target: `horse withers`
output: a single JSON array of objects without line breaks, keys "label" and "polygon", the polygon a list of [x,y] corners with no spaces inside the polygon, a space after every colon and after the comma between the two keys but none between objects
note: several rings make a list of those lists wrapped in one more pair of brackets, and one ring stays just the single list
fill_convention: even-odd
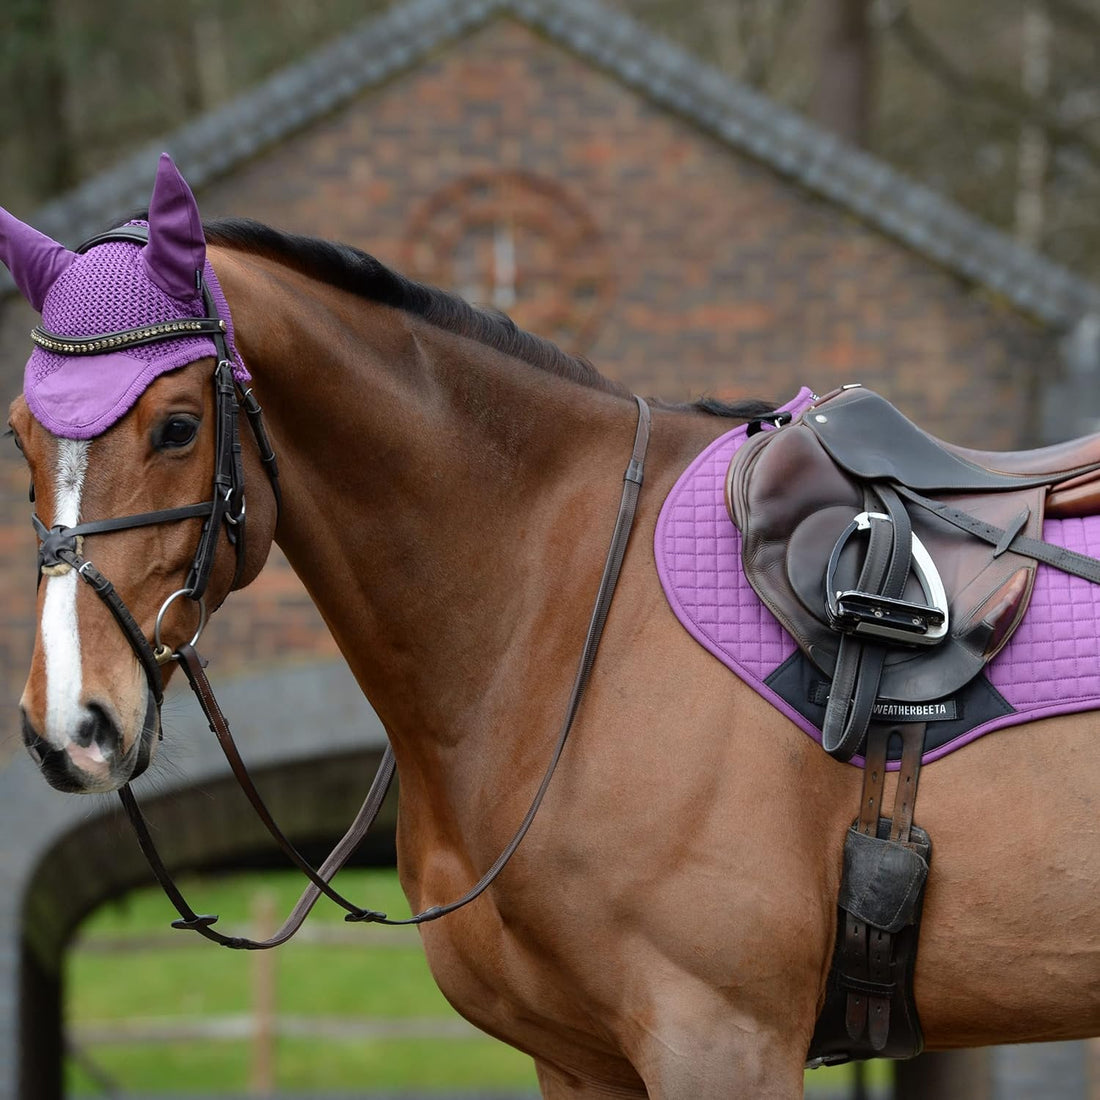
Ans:
[{"label": "horse withers", "polygon": [[[308,589],[389,734],[401,779],[398,842],[400,880],[414,908],[444,905],[474,885],[515,836],[559,741],[632,454],[640,411],[629,393],[554,347],[444,293],[409,282],[359,251],[232,220],[203,227],[186,183],[162,160],[144,232],[72,253],[7,216],[0,223],[0,254],[43,321],[11,423],[32,471],[42,540],[37,638],[22,706],[25,736],[50,783],[76,792],[118,789],[148,762],[157,745],[159,688],[211,609],[258,573],[274,536]],[[633,533],[584,698],[535,822],[498,879],[469,906],[421,927],[434,978],[463,1016],[534,1057],[544,1095],[796,1098],[831,965],[844,840],[860,795],[861,769],[830,759],[794,721],[702,648],[672,615],[655,567],[654,540],[663,501],[696,458],[728,433],[732,422],[692,407],[656,407]],[[1080,1037],[1100,1032],[1092,773],[1100,763],[1089,716],[1069,714],[977,740],[925,770],[918,816],[937,847],[926,898],[914,989],[927,1048]],[[223,395],[253,387],[265,413],[260,436]],[[208,320],[196,330],[159,327]]]}]

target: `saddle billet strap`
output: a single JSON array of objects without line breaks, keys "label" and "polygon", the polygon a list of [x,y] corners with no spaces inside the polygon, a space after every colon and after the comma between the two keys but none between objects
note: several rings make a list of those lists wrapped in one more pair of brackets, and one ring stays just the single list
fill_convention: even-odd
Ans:
[{"label": "saddle billet strap", "polygon": [[[897,975],[894,963],[894,934],[871,928],[869,936],[869,970],[871,981],[881,985],[894,987],[890,994],[871,994],[868,999],[868,1034],[873,1050],[884,1051],[890,1036],[892,1003],[897,993]],[[909,841],[926,726],[922,723],[897,727],[902,739],[902,753],[891,823],[890,839],[902,844]]]},{"label": "saddle billet strap", "polygon": [[[848,990],[845,1019],[848,1037],[857,1043],[866,1037],[873,1052],[882,1052],[890,1041],[892,1025],[903,1030],[905,1039],[919,1050],[922,1040],[909,989],[898,983],[904,970],[895,959],[897,934],[871,926],[845,911],[845,930],[840,985]],[[902,753],[888,839],[901,844],[909,844],[926,727],[924,722],[877,728],[869,735],[860,815],[857,828],[867,836],[879,836],[886,755],[889,742],[896,733],[902,740]]]},{"label": "saddle billet strap", "polygon": [[999,553],[1010,550],[1096,584],[1100,584],[1100,560],[1076,552],[1038,539],[1004,530],[941,502],[925,497],[914,490],[902,485],[895,485],[897,493],[952,525],[995,547]]},{"label": "saddle billet strap", "polygon": [[279,931],[267,941],[225,936],[211,928],[218,916],[197,914],[184,898],[158,854],[141,811],[128,785],[120,790],[120,798],[156,878],[181,917],[172,927],[192,930],[221,945],[235,949],[264,950],[283,944],[295,933],[321,892],[347,910],[346,920],[398,926],[420,924],[435,920],[472,902],[492,884],[518,848],[534,820],[561,757],[588,684],[628,544],[643,479],[650,432],[651,412],[643,399],[634,394],[638,417],[633,449],[625,474],[621,501],[578,668],[559,735],[549,763],[530,806],[513,837],[485,874],[461,897],[444,905],[432,906],[409,918],[395,920],[379,912],[354,906],[329,886],[329,880],[350,856],[377,815],[393,775],[393,753],[388,746],[367,799],[347,833],[318,870],[313,869],[278,828],[254,786],[234,742],[228,724],[217,703],[198,654],[189,643],[176,650],[184,671],[239,784],[263,823],[288,858],[312,881]]},{"label": "saddle billet strap", "polygon": [[[884,788],[888,739],[884,730],[880,736],[871,737],[866,750],[858,825],[859,831],[870,836],[876,835]],[[869,979],[867,953],[868,926],[850,913],[845,913],[845,923],[841,972],[852,981],[866,983]],[[866,1031],[868,1013],[867,997],[863,992],[849,991],[845,1008],[845,1025],[848,1036],[854,1041],[858,1041]]]}]

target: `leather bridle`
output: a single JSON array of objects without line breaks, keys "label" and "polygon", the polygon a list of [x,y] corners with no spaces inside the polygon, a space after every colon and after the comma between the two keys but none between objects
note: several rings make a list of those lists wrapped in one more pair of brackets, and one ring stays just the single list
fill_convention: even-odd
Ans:
[{"label": "leather bridle", "polygon": [[[211,500],[181,507],[49,528],[34,514],[31,518],[40,541],[38,556],[39,584],[44,570],[71,567],[107,605],[143,669],[158,716],[163,698],[162,664],[178,660],[239,785],[283,853],[311,881],[278,931],[265,941],[224,935],[212,927],[218,916],[197,914],[177,887],[159,854],[128,782],[118,793],[152,871],[180,916],[171,926],[191,930],[218,944],[235,949],[269,949],[292,938],[322,893],[346,911],[345,921],[405,925],[435,920],[466,905],[482,894],[503,869],[527,833],[542,802],[564,748],[586,688],[624,558],[642,482],[651,418],[647,404],[637,396],[638,421],[632,455],[624,476],[622,498],[579,665],[552,757],[528,810],[511,840],[484,875],[462,897],[401,920],[349,902],[329,882],[356,849],[380,810],[395,771],[393,752],[388,744],[366,799],[348,830],[319,868],[314,868],[280,830],[253,783],[205,673],[204,663],[194,648],[207,619],[205,596],[223,526],[236,552],[236,571],[228,592],[235,588],[244,562],[245,500],[238,412],[246,413],[279,508],[281,502],[276,459],[264,426],[261,409],[250,389],[243,390],[233,375],[225,320],[220,317],[205,279],[200,287],[208,315],[92,337],[64,337],[36,327],[31,336],[38,345],[60,354],[85,355],[199,334],[213,337],[217,353],[214,381],[216,396],[215,467]],[[148,639],[109,580],[82,553],[82,536],[204,517],[198,545],[185,586],[167,596],[157,615],[153,641]],[[183,597],[199,605],[199,626],[191,640],[172,650],[161,640],[161,624],[170,604]],[[81,253],[101,243],[119,240],[145,244],[149,233],[143,225],[128,225],[94,237],[80,246]],[[132,779],[144,772],[151,754],[143,742]]]},{"label": "leather bridle", "polygon": [[[36,344],[59,355],[91,355],[196,335],[209,335],[215,343],[215,462],[211,500],[180,507],[48,528],[35,513],[31,518],[40,542],[38,554],[39,584],[44,571],[68,565],[105,601],[131,646],[145,674],[149,689],[158,709],[164,696],[160,666],[174,657],[172,651],[160,640],[161,624],[170,605],[183,596],[199,604],[199,627],[191,641],[195,644],[207,620],[205,597],[222,528],[236,551],[236,569],[229,591],[237,585],[245,557],[245,498],[238,411],[244,409],[256,439],[262,464],[267,471],[278,508],[280,496],[277,462],[262,419],[262,411],[251,390],[243,390],[234,378],[227,338],[227,322],[219,316],[209,286],[202,279],[201,290],[208,317],[186,318],[95,336],[66,338],[37,327],[30,334]],[[158,612],[152,645],[146,637],[107,578],[80,553],[82,536],[175,522],[201,517],[205,519],[185,586],[169,595]],[[85,252],[99,244],[117,240],[143,244],[148,241],[148,229],[141,225],[127,225],[92,237],[76,251]]]}]

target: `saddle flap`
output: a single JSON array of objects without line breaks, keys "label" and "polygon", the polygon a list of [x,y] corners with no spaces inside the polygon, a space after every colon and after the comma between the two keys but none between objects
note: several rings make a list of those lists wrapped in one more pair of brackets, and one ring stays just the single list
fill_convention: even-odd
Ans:
[{"label": "saddle flap", "polygon": [[[827,622],[825,580],[829,556],[848,523],[866,507],[864,489],[857,478],[837,465],[813,423],[817,407],[792,425],[758,435],[735,454],[727,480],[727,500],[733,520],[742,532],[742,564],[751,586],[812,662],[825,676],[833,676],[841,637]],[[889,647],[878,697],[901,702],[924,702],[950,695],[968,683],[1010,638],[1028,605],[1035,572],[1035,562],[1010,551],[1000,553],[916,505],[909,506],[914,533],[926,547],[942,578],[950,614],[950,632],[940,644],[922,650],[900,645]],[[999,528],[1018,523],[1028,535],[1041,535],[1044,486],[1023,487],[1011,492],[937,495],[941,499]],[[860,573],[860,545],[855,540],[841,555],[837,576],[854,587]],[[911,576],[904,598],[924,603],[920,586]]]}]

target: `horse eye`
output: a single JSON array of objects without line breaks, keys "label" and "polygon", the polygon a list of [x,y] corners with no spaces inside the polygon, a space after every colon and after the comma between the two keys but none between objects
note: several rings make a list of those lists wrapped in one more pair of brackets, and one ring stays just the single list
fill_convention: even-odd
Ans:
[{"label": "horse eye", "polygon": [[155,434],[154,443],[158,449],[182,448],[190,444],[195,439],[199,425],[198,420],[192,417],[174,416],[163,423]]}]

